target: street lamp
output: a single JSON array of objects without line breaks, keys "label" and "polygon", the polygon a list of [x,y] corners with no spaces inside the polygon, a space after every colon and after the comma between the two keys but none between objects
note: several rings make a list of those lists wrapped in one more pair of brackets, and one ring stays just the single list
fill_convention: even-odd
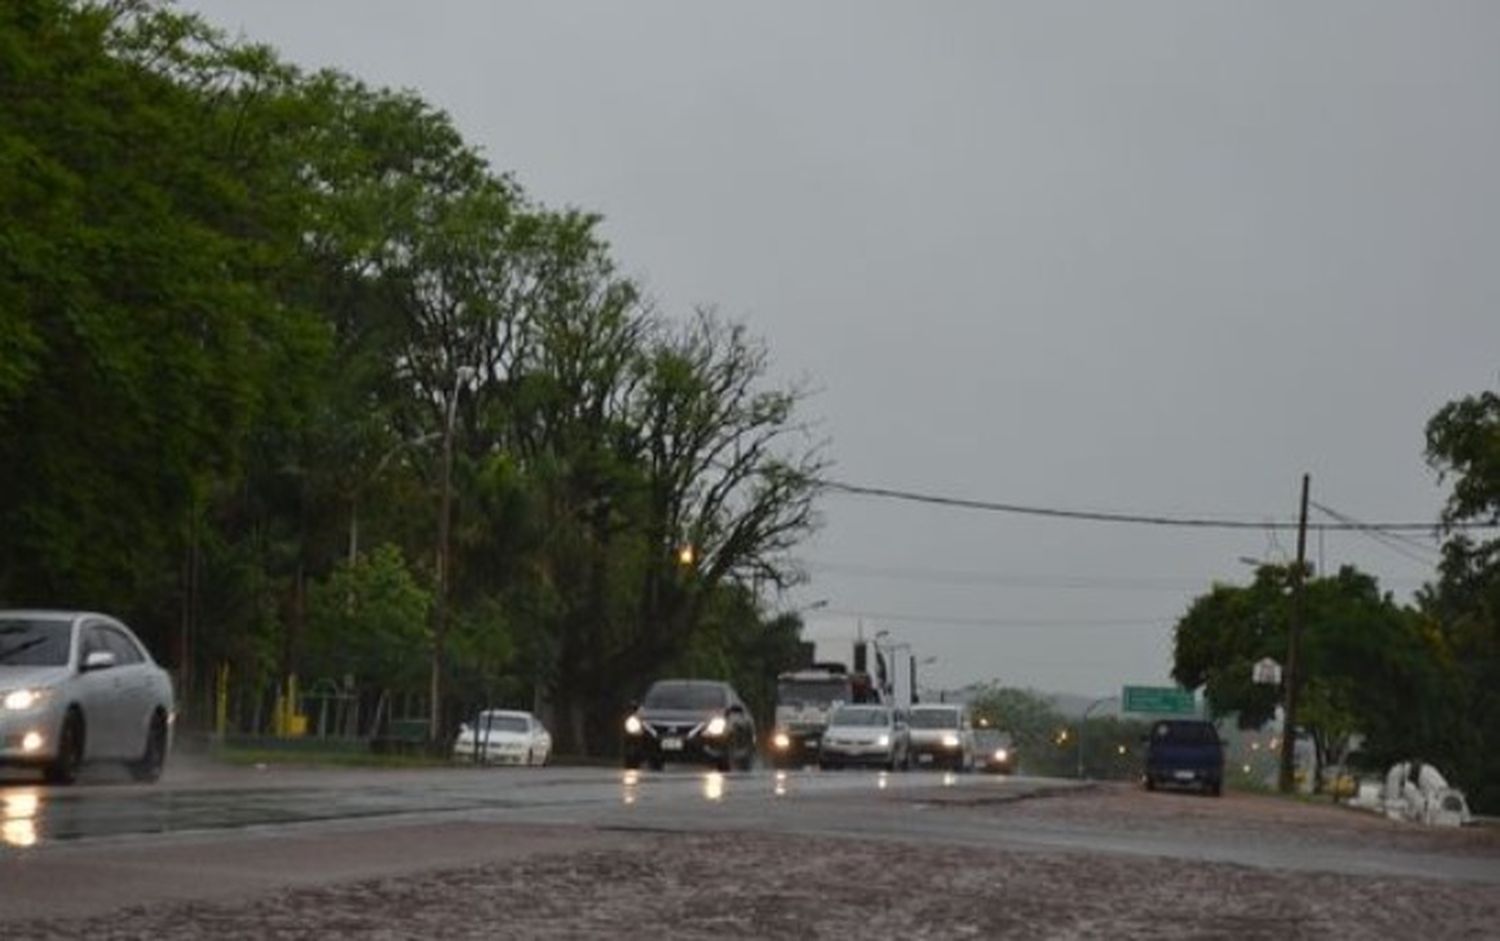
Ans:
[{"label": "street lamp", "polygon": [[453,443],[457,401],[462,384],[475,380],[478,371],[471,367],[461,366],[455,370],[453,385],[444,403],[444,412],[440,507],[438,525],[436,596],[434,600],[434,629],[430,683],[430,708],[429,739],[436,744],[441,735],[441,715],[440,708],[441,680],[447,625],[447,598],[449,586]]}]

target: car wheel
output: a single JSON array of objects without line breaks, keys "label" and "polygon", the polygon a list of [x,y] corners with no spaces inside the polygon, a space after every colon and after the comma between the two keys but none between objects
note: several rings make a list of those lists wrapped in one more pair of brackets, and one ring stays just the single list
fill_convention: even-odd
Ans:
[{"label": "car wheel", "polygon": [[167,731],[165,717],[158,711],[152,719],[143,754],[140,760],[129,765],[130,774],[138,783],[153,783],[160,779],[165,762],[167,746]]},{"label": "car wheel", "polygon": [[53,762],[44,769],[45,780],[49,783],[64,785],[74,784],[83,761],[86,730],[81,714],[75,709],[70,709],[65,718],[59,735],[57,755]]}]

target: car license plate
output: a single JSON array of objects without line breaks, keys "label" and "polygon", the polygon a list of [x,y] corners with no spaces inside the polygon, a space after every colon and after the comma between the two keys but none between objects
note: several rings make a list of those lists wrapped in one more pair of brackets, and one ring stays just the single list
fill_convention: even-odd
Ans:
[{"label": "car license plate", "polygon": [[664,751],[681,751],[683,747],[682,739],[677,737],[666,737],[661,740],[661,749]]},{"label": "car license plate", "polygon": [[1175,779],[1180,780],[1193,780],[1195,777],[1195,772],[1188,770],[1179,770],[1174,772]]}]

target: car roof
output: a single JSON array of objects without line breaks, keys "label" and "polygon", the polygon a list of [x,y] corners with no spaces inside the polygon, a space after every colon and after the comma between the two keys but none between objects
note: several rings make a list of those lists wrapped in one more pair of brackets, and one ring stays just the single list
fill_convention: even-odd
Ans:
[{"label": "car roof", "polygon": [[84,610],[46,609],[5,609],[0,611],[0,619],[66,621],[71,623],[87,617],[95,617],[118,623],[118,619],[102,613]]},{"label": "car roof", "polygon": [[960,710],[964,707],[960,704],[924,703],[911,705],[911,711],[931,711],[946,710],[951,711]]}]

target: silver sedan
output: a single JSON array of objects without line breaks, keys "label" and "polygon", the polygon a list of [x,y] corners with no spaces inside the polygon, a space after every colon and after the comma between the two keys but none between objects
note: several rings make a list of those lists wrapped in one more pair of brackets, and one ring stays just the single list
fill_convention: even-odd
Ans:
[{"label": "silver sedan", "polygon": [[170,745],[173,693],[170,678],[154,661],[135,635],[117,619],[96,613],[41,610],[0,610],[0,765],[40,768],[51,783],[71,784],[85,762],[117,761],[126,765],[135,779],[147,782],[159,779]]}]

